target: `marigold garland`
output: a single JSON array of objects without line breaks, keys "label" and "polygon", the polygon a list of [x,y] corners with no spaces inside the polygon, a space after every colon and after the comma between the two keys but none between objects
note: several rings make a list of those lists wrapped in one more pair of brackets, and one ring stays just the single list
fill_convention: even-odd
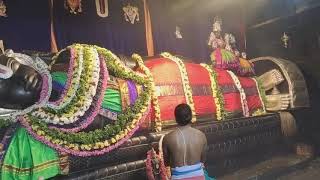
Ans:
[{"label": "marigold garland", "polygon": [[141,69],[146,75],[147,77],[150,81],[151,89],[152,89],[151,94],[152,100],[152,104],[155,111],[155,128],[156,132],[160,132],[162,129],[162,123],[161,119],[160,108],[158,100],[158,96],[156,92],[155,85],[152,74],[151,73],[149,69],[144,64],[142,59],[140,55],[136,54],[133,54],[132,57],[138,64]]},{"label": "marigold garland", "polygon": [[246,95],[237,76],[231,71],[227,71],[230,75],[234,82],[240,94],[242,109],[244,117],[249,117],[250,115],[248,105],[246,98]]},{"label": "marigold garland", "polygon": [[162,55],[161,56],[165,58],[167,58],[175,62],[177,65],[181,74],[182,83],[184,90],[187,104],[189,105],[192,111],[192,122],[195,122],[196,120],[195,108],[193,99],[192,92],[190,85],[186,68],[182,60],[179,58],[170,54],[171,53],[165,52],[160,54]]},{"label": "marigold garland", "polygon": [[[117,121],[113,124],[108,124],[102,129],[97,129],[93,131],[73,133],[67,133],[57,129],[50,129],[47,124],[31,114],[25,115],[19,119],[22,125],[25,126],[29,133],[33,135],[38,140],[57,150],[79,156],[88,156],[104,154],[116,148],[122,144],[133,135],[133,134],[139,127],[139,123],[146,117],[149,112],[150,106],[151,83],[149,79],[146,79],[143,74],[135,72],[124,65],[117,56],[116,56],[108,50],[96,46],[82,45],[77,44],[77,46],[83,46],[84,49],[90,47],[96,49],[101,56],[105,59],[108,69],[119,78],[127,79],[144,86],[144,90],[137,99],[135,104],[118,115]],[[87,57],[88,52],[83,54]]]},{"label": "marigold garland", "polygon": [[213,97],[215,102],[216,108],[216,112],[217,120],[223,120],[224,118],[224,103],[223,96],[221,90],[217,84],[217,76],[215,72],[211,68],[209,65],[201,63],[200,65],[206,69],[209,73],[211,84],[211,88]]}]

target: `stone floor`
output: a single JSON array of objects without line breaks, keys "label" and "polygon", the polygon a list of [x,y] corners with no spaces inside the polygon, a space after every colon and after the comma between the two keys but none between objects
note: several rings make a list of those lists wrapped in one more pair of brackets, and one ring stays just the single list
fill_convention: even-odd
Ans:
[{"label": "stone floor", "polygon": [[305,180],[313,180],[313,178],[320,179],[320,158],[318,161],[317,159],[313,160],[310,158],[304,156],[300,156],[293,154],[286,155],[276,156],[264,161],[250,167],[244,168],[237,171],[231,174],[222,177],[218,177],[219,180],[290,180],[294,179],[296,180],[300,179]]},{"label": "stone floor", "polygon": [[279,177],[277,180],[319,180],[320,178],[320,158],[318,158],[316,159],[311,161],[307,166],[303,168],[297,169],[294,171],[285,175]]}]

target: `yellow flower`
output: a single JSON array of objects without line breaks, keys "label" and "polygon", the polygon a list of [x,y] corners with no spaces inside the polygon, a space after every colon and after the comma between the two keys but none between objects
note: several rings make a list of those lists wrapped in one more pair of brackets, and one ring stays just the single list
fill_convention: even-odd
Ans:
[{"label": "yellow flower", "polygon": [[79,151],[79,146],[77,145],[73,147],[73,150],[78,151]]},{"label": "yellow flower", "polygon": [[116,135],[115,138],[117,141],[120,140],[120,136],[118,135]]},{"label": "yellow flower", "polygon": [[70,148],[72,148],[76,146],[73,144],[68,144],[70,145],[66,145]]},{"label": "yellow flower", "polygon": [[80,148],[83,150],[85,150],[85,145],[80,145]]},{"label": "yellow flower", "polygon": [[99,143],[100,148],[104,148],[105,147],[104,143]]},{"label": "yellow flower", "polygon": [[117,142],[115,138],[111,138],[111,141],[113,144]]},{"label": "yellow flower", "polygon": [[108,141],[109,140],[105,140],[104,142],[104,146],[108,147],[110,145]]},{"label": "yellow flower", "polygon": [[128,130],[126,128],[124,131],[125,136],[126,135],[128,134]]},{"label": "yellow flower", "polygon": [[44,135],[44,131],[40,130],[38,130],[37,133],[37,135],[41,136]]},{"label": "yellow flower", "polygon": [[99,145],[96,144],[96,145],[92,148],[96,150],[99,149]]},{"label": "yellow flower", "polygon": [[124,133],[122,133],[119,135],[121,140],[122,139],[125,137]]},{"label": "yellow flower", "polygon": [[132,122],[132,124],[135,124],[139,121],[137,119],[133,119]]},{"label": "yellow flower", "polygon": [[85,149],[89,151],[92,149],[90,146],[85,146]]},{"label": "yellow flower", "polygon": [[49,141],[53,138],[50,136],[45,136],[45,139]]}]

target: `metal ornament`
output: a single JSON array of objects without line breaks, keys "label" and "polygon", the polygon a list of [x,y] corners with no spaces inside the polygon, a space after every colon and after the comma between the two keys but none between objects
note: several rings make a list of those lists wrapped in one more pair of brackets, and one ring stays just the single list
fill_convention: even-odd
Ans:
[{"label": "metal ornament", "polygon": [[68,9],[71,14],[77,14],[82,12],[82,7],[81,0],[65,0],[65,8]]},{"label": "metal ornament", "polygon": [[3,1],[4,0],[0,0],[0,17],[7,17],[6,10],[6,6]]},{"label": "metal ornament", "polygon": [[103,17],[107,17],[109,16],[108,5],[108,0],[95,0],[96,8],[96,9],[98,16]]},{"label": "metal ornament", "polygon": [[138,7],[132,6],[129,4],[127,6],[123,7],[124,15],[126,21],[132,23],[130,24],[134,24],[136,22],[134,21],[138,21],[140,20],[139,17],[139,11]]},{"label": "metal ornament", "polygon": [[290,39],[290,37],[285,33],[287,32],[284,32],[282,38],[281,39],[283,43],[283,46],[286,48],[288,48],[288,43]]},{"label": "metal ornament", "polygon": [[183,38],[181,33],[180,28],[181,27],[177,26],[176,27],[175,35],[177,39],[182,39]]},{"label": "metal ornament", "polygon": [[11,77],[12,77],[13,73],[12,69],[11,69],[8,67],[0,64],[0,79],[7,79]]}]

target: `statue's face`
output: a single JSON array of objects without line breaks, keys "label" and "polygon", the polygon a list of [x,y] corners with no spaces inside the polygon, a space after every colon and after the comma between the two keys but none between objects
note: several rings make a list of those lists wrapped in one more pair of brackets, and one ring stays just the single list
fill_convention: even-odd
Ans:
[{"label": "statue's face", "polygon": [[13,72],[13,74],[10,78],[6,79],[0,79],[0,108],[15,109],[23,109],[33,104],[38,100],[41,84],[42,83],[40,75],[32,68],[28,66],[23,65],[13,59],[5,58],[7,57],[2,56],[0,63],[3,65],[10,66]]}]

